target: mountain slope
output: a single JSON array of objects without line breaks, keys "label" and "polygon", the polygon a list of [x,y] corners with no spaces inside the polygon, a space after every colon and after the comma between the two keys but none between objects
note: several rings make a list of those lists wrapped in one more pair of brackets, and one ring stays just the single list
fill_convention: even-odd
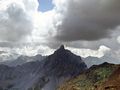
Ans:
[{"label": "mountain slope", "polygon": [[51,55],[47,57],[43,60],[39,61],[30,62],[20,65],[19,65],[15,67],[9,67],[4,65],[4,67],[1,67],[0,70],[0,90],[6,90],[4,89],[11,90],[42,90],[40,89],[49,90],[56,90],[57,87],[62,83],[67,80],[76,76],[86,70],[87,68],[86,64],[83,62],[80,56],[77,56],[72,53],[68,50],[64,49],[64,46],[61,46],[60,48]]},{"label": "mountain slope", "polygon": [[119,90],[120,88],[120,67],[112,73],[108,79],[109,80],[106,80],[103,84],[98,87],[98,90],[103,90],[107,89],[112,90]]},{"label": "mountain slope", "polygon": [[[105,89],[99,89],[98,88],[98,87],[100,88],[100,86],[102,87],[101,85],[106,81],[115,70],[119,67],[120,67],[120,65],[116,65],[107,63],[104,63],[100,65],[95,65],[90,68],[85,72],[77,77],[68,81],[61,86],[60,86],[58,90],[103,90]],[[120,83],[119,84],[120,86]]]},{"label": "mountain slope", "polygon": [[51,55],[46,58],[45,68],[51,67],[49,69],[49,70],[45,72],[49,72],[48,71],[54,69],[52,72],[52,74],[57,74],[57,76],[61,76],[62,75],[67,76],[68,74],[72,76],[79,74],[79,73],[84,71],[86,68],[87,70],[87,68],[86,64],[82,61],[81,57],[76,55],[72,53],[68,50],[66,50],[65,51],[64,46],[61,46],[58,50],[54,52],[55,53]]},{"label": "mountain slope", "polygon": [[[45,76],[43,77],[48,77],[44,79],[47,79],[49,81],[45,86],[43,89],[46,90],[56,90],[57,87],[66,80],[67,80],[75,76],[76,76],[86,70],[87,68],[86,64],[83,62],[80,56],[77,56],[72,53],[68,50],[64,49],[64,46],[61,46],[60,48],[51,55],[49,56],[45,59],[44,70]],[[35,84],[34,86],[35,88],[40,86],[38,86],[39,81],[36,86]]]}]

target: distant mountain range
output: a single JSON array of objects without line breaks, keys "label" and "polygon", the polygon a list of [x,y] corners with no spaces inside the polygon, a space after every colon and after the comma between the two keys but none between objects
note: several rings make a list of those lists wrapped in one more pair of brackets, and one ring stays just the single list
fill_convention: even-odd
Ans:
[{"label": "distant mountain range", "polygon": [[120,64],[120,60],[119,60],[116,58],[115,58],[108,54],[104,55],[104,56],[100,58],[96,57],[92,57],[90,56],[86,58],[82,58],[85,63],[87,64],[88,68],[92,66],[93,65],[97,65],[101,64],[105,62],[116,64]]},{"label": "distant mountain range", "polygon": [[[43,57],[40,55],[39,55],[32,57],[20,57],[16,60],[8,63],[4,63],[0,65],[0,90],[57,90],[58,87],[64,82],[68,80],[77,76],[87,70],[87,66],[83,61],[80,56],[78,56],[72,53],[68,50],[65,49],[63,45],[51,55],[49,56]],[[7,65],[4,65],[5,64]]]},{"label": "distant mountain range", "polygon": [[39,61],[43,60],[43,58],[44,60],[46,56],[43,56],[39,54],[35,56],[24,56],[22,55],[17,58],[18,59],[9,60],[1,62],[0,63],[1,64],[7,65],[10,66],[14,66],[21,65],[28,62]]},{"label": "distant mountain range", "polygon": [[[113,54],[110,53],[105,54],[103,57],[97,58],[99,57],[91,57],[91,56],[84,58],[82,56],[82,60],[84,61],[88,68],[92,66],[93,65],[97,65],[101,64],[105,62],[116,64],[119,64],[120,63],[120,59],[117,59],[119,58],[111,55]],[[40,61],[46,58],[48,56],[43,56],[39,54],[35,56],[26,56],[22,55],[17,58],[8,60],[3,61],[5,60],[2,60],[2,57],[0,60],[1,60],[0,64],[2,64],[10,66],[14,66],[21,65],[28,62],[35,61]]]}]

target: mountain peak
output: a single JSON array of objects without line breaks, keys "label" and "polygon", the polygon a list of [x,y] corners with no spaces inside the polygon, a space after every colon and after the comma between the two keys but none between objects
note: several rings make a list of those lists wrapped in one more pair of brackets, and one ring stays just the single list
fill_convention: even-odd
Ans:
[{"label": "mountain peak", "polygon": [[65,45],[61,45],[59,49],[65,49],[64,46]]},{"label": "mountain peak", "polygon": [[64,44],[63,46],[62,44],[58,50],[63,51],[65,50]]},{"label": "mountain peak", "polygon": [[87,69],[87,66],[86,65],[81,58],[81,57],[74,54],[69,50],[65,49],[64,46],[65,45],[61,45],[59,49],[58,49],[51,55],[47,57],[46,62],[44,66],[47,68],[49,67],[49,70],[45,72],[50,72],[50,70],[53,70],[52,74],[58,76],[65,76],[69,75],[71,76],[75,76]]},{"label": "mountain peak", "polygon": [[58,54],[62,54],[66,53],[67,50],[65,49],[64,45],[61,45],[54,53]]}]

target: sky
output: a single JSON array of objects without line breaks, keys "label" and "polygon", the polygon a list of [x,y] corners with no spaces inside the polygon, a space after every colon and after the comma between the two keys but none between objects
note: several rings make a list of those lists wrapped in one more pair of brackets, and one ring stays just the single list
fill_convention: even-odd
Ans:
[{"label": "sky", "polygon": [[83,57],[93,56],[94,57],[101,57],[109,53],[109,55],[118,59],[120,58],[120,9],[119,11],[120,5],[120,0],[18,0],[0,0],[0,52],[0,56],[1,60],[8,58],[14,58],[15,56],[24,55],[32,56],[37,54],[48,55],[52,53],[62,44],[64,44],[66,48],[70,50],[74,53]]},{"label": "sky", "polygon": [[42,12],[45,12],[50,10],[53,9],[54,5],[52,4],[52,0],[38,0],[39,4],[38,10]]}]

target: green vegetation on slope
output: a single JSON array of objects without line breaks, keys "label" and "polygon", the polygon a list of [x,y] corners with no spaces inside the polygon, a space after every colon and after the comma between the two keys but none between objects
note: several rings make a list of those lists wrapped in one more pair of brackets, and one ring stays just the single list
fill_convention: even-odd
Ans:
[{"label": "green vegetation on slope", "polygon": [[116,65],[105,63],[102,64],[97,66],[93,66],[85,72],[77,77],[69,81],[68,81],[61,86],[60,86],[58,90],[97,90],[97,86],[98,87],[104,82],[108,79],[108,78],[119,65]]}]

